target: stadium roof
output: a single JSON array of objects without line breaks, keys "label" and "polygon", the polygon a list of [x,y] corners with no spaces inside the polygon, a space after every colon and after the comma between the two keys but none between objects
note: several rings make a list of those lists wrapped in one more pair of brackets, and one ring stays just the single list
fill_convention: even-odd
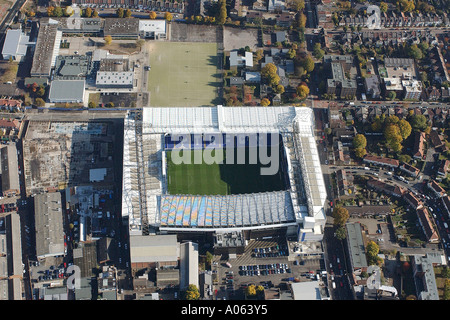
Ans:
[{"label": "stadium roof", "polygon": [[[225,132],[229,133],[264,132],[288,132],[292,131],[292,122],[297,115],[305,119],[311,119],[312,113],[309,108],[279,107],[226,107],[219,106],[215,107],[189,107],[161,108],[155,107],[143,109],[144,133],[204,133]],[[309,132],[312,133],[311,129],[313,124],[309,123]]]},{"label": "stadium roof", "polygon": [[[144,213],[149,224],[167,229],[200,230],[220,228],[242,228],[246,229],[303,222],[306,217],[312,217],[314,221],[308,232],[325,223],[324,204],[327,196],[314,134],[314,114],[311,108],[284,106],[276,107],[198,107],[144,108],[142,114],[142,134],[136,135],[135,125],[136,120],[132,111],[125,120],[122,215],[129,217],[130,233],[139,234]],[[268,133],[280,133],[286,141],[285,145],[288,159],[288,171],[290,176],[301,170],[302,182],[291,184],[291,190],[274,193],[221,196],[207,196],[165,195],[165,158],[163,154],[162,142],[165,134],[192,134],[194,133],[212,134],[216,133],[233,134]],[[136,142],[143,147],[144,159],[138,161]],[[141,175],[144,187],[140,189],[137,175]],[[140,173],[139,169],[143,164],[150,169]],[[207,206],[217,206],[213,213],[208,212]],[[204,203],[201,212],[199,203]]]},{"label": "stadium roof", "polygon": [[160,215],[162,228],[181,228],[185,227],[204,228],[210,228],[237,227],[242,228],[254,226],[278,224],[292,222],[296,221],[289,191],[282,191],[280,192],[274,192],[218,196],[161,195]]}]

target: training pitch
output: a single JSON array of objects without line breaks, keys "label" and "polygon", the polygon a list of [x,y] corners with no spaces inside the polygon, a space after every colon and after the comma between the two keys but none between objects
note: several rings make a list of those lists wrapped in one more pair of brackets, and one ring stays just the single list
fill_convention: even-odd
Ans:
[{"label": "training pitch", "polygon": [[192,106],[213,105],[217,96],[217,91],[221,84],[220,74],[218,70],[217,43],[211,43],[167,42],[159,42],[155,41],[150,44],[149,51],[151,69],[148,73],[148,89],[150,93],[150,106],[167,107],[183,106],[188,107]]},{"label": "training pitch", "polygon": [[[280,169],[276,175],[261,175],[260,170],[263,164],[218,164],[220,163],[207,164],[203,162],[199,164],[194,163],[194,153],[202,153],[202,150],[185,150],[191,154],[191,164],[187,163],[176,164],[172,161],[171,156],[173,151],[166,151],[167,159],[168,193],[173,195],[178,194],[201,195],[223,195],[265,192],[285,190],[286,188]],[[226,153],[223,149],[223,156],[226,157]],[[235,149],[235,155],[237,154]]]}]

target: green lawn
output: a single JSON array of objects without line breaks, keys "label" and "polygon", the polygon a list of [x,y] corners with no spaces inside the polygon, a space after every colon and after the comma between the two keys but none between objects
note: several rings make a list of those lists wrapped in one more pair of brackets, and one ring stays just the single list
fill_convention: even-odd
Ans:
[{"label": "green lawn", "polygon": [[[209,165],[205,163],[197,164],[192,160],[190,164],[175,164],[171,159],[171,153],[169,150],[167,157],[168,194],[214,195],[222,195],[263,192],[286,190],[280,171],[277,175],[260,175],[261,164],[213,164]],[[203,151],[198,150],[194,151],[186,151],[191,153],[191,160],[194,159],[194,153],[200,153]]]},{"label": "green lawn", "polygon": [[161,42],[154,41],[150,45],[150,64],[151,68],[149,72],[148,85],[148,89],[150,93],[150,106],[192,106],[215,105],[217,101],[217,88],[222,85],[220,75],[217,70],[218,60],[216,43]]}]

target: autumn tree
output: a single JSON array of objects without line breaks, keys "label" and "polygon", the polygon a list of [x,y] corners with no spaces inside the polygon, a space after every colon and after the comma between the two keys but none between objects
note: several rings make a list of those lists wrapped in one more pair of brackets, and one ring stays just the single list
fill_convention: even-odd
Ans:
[{"label": "autumn tree", "polygon": [[315,66],[313,58],[309,55],[308,55],[303,59],[302,64],[302,65],[307,72],[310,73],[314,70],[314,66]]},{"label": "autumn tree", "polygon": [[355,148],[354,153],[355,151],[355,156],[358,158],[363,158],[367,153],[366,149],[362,148]]},{"label": "autumn tree", "polygon": [[388,4],[384,2],[381,2],[380,5],[380,11],[384,13],[387,12],[388,6]]},{"label": "autumn tree", "polygon": [[398,126],[400,131],[400,133],[403,139],[407,139],[410,135],[412,130],[412,128],[410,124],[407,120],[403,119],[398,122]]},{"label": "autumn tree", "polygon": [[198,300],[200,297],[199,289],[194,284],[190,284],[187,289],[185,295],[185,299],[188,300]]},{"label": "autumn tree", "polygon": [[296,89],[297,94],[300,99],[303,100],[307,98],[308,96],[310,91],[307,85],[304,84],[300,84]]},{"label": "autumn tree", "polygon": [[227,11],[226,4],[226,0],[220,0],[219,5],[219,14],[217,20],[220,25],[221,25],[225,24],[227,17]]},{"label": "autumn tree", "polygon": [[124,14],[125,18],[130,18],[132,15],[132,11],[130,9],[126,9],[125,13]]},{"label": "autumn tree", "polygon": [[118,17],[119,18],[123,18],[124,16],[124,9],[122,8],[118,8],[116,11],[116,13]]},{"label": "autumn tree", "polygon": [[246,295],[251,297],[256,295],[256,286],[253,284],[252,284],[248,286],[247,287],[245,291]]},{"label": "autumn tree", "polygon": [[41,107],[45,106],[45,101],[41,98],[36,98],[35,101],[35,105],[39,107]]},{"label": "autumn tree", "polygon": [[369,241],[366,246],[366,256],[368,264],[369,265],[376,265],[378,261],[378,258],[379,248],[378,244],[373,241]]},{"label": "autumn tree", "polygon": [[149,14],[149,18],[153,20],[156,19],[157,15],[155,11],[151,11]]},{"label": "autumn tree", "polygon": [[270,100],[266,98],[261,99],[261,103],[260,101],[261,106],[269,106],[270,104]]},{"label": "autumn tree", "polygon": [[347,209],[341,206],[337,206],[333,209],[332,216],[334,219],[334,225],[338,227],[340,226],[344,226],[347,221],[349,218],[349,214]]},{"label": "autumn tree", "polygon": [[267,63],[261,70],[261,75],[271,86],[275,86],[278,85],[280,79],[277,73],[277,68],[275,64],[271,63]]},{"label": "autumn tree", "polygon": [[279,84],[274,88],[274,91],[278,94],[283,94],[285,91],[285,89],[283,85]]},{"label": "autumn tree", "polygon": [[367,145],[367,141],[366,137],[362,134],[356,134],[354,138],[352,143],[354,148],[360,148],[365,149]]},{"label": "autumn tree", "polygon": [[84,16],[88,18],[90,18],[92,15],[92,9],[89,7],[87,7],[84,12]]},{"label": "autumn tree", "polygon": [[165,13],[164,17],[167,22],[171,22],[173,18],[172,14],[169,12],[165,12]]},{"label": "autumn tree", "polygon": [[109,35],[108,35],[104,37],[105,44],[107,45],[111,44],[112,40],[112,37]]},{"label": "autumn tree", "polygon": [[303,0],[291,0],[289,4],[292,10],[296,12],[304,10],[305,6],[305,1]]}]

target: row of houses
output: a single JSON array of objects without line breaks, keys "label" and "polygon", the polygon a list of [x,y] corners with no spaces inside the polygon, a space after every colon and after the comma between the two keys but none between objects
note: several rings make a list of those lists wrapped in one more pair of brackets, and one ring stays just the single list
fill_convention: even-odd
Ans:
[{"label": "row of houses", "polygon": [[[450,21],[448,16],[445,12],[441,15],[434,13],[422,13],[402,12],[399,14],[393,11],[386,12],[381,12],[379,28],[404,27],[427,27],[444,25],[446,26],[450,26]],[[348,16],[342,17],[339,21],[339,26],[356,26],[366,27],[371,25],[373,19],[367,16],[361,15],[357,15],[355,16]]]},{"label": "row of houses", "polygon": [[[400,14],[390,10],[381,14],[379,22],[378,28],[407,27],[417,27],[446,26],[450,26],[450,21],[449,16],[445,13],[440,14],[434,13],[410,12],[401,12]],[[319,27],[327,28],[331,28],[335,26],[335,22],[332,17],[334,12],[334,7],[330,4],[323,2],[315,6],[315,10]],[[348,14],[348,15],[341,17],[336,21],[339,26],[356,26],[366,27],[373,24],[372,20],[369,16],[359,14],[353,15]]]}]

